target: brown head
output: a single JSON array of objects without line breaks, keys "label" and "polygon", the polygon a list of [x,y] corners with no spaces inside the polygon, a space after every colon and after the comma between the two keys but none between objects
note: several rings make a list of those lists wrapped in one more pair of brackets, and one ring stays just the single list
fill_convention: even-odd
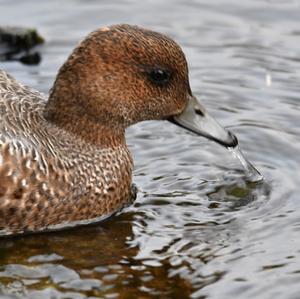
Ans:
[{"label": "brown head", "polygon": [[[110,27],[106,27],[95,31],[85,38],[73,52],[59,71],[46,106],[45,116],[48,120],[89,140],[103,144],[106,139],[108,143],[124,141],[124,131],[126,127],[143,120],[168,119],[181,114],[193,99],[189,84],[187,63],[184,54],[179,46],[171,39],[162,34],[130,25],[116,25]],[[199,105],[197,109],[204,115],[205,111]]]}]

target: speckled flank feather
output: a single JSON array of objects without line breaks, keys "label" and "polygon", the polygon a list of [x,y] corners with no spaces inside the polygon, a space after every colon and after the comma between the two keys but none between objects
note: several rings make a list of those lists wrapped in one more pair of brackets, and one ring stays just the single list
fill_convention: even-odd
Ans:
[{"label": "speckled flank feather", "polygon": [[132,166],[132,161],[127,147],[121,144],[117,147],[100,149],[94,145],[81,142],[66,131],[55,126],[50,126],[43,116],[46,100],[45,96],[19,84],[4,72],[0,70],[0,111],[1,115],[0,132],[0,234],[6,234],[27,231],[43,230],[49,226],[64,223],[69,224],[74,221],[87,220],[107,215],[118,209],[130,199],[130,189]]}]

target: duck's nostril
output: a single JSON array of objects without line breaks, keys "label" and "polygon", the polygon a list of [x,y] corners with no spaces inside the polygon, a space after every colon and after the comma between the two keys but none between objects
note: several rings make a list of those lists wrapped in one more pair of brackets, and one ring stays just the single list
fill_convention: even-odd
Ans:
[{"label": "duck's nostril", "polygon": [[203,111],[199,110],[201,109],[196,108],[195,111],[196,114],[202,116],[200,117],[204,117],[204,115]]}]

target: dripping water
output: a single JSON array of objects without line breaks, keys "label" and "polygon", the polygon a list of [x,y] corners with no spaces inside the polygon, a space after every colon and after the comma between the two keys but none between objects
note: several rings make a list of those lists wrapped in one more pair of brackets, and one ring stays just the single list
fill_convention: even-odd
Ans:
[{"label": "dripping water", "polygon": [[245,171],[246,176],[246,180],[249,182],[258,182],[263,180],[263,176],[261,174],[247,159],[244,155],[240,148],[239,144],[238,143],[233,147],[227,147],[228,151],[237,159],[240,161]]}]

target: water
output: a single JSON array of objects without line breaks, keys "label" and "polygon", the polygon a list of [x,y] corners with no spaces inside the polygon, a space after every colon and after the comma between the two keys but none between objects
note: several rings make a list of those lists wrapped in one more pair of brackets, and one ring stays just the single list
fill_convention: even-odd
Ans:
[{"label": "water", "polygon": [[287,0],[143,1],[132,0],[124,1],[40,1],[0,0],[1,23],[7,25],[24,25],[37,27],[48,42],[39,48],[43,59],[39,66],[25,66],[17,62],[1,63],[1,67],[26,84],[45,92],[50,88],[58,68],[81,37],[97,27],[113,23],[138,24],[169,34],[182,45],[189,62],[192,90],[213,116],[235,134],[246,157],[264,175],[264,180],[256,183],[247,182],[240,164],[228,151],[216,144],[166,122],[146,122],[130,128],[127,133],[127,139],[135,161],[134,181],[140,189],[136,203],[102,225],[61,232],[0,240],[0,298],[180,298],[222,299],[233,298],[299,298],[300,260],[300,195],[299,156],[300,140],[299,96],[300,92],[299,1]]},{"label": "water", "polygon": [[260,173],[247,159],[242,152],[239,145],[238,145],[234,147],[228,147],[228,149],[232,154],[233,156],[239,160],[243,167],[245,171],[245,177],[247,181],[252,182],[258,182],[263,180],[263,177]]}]

